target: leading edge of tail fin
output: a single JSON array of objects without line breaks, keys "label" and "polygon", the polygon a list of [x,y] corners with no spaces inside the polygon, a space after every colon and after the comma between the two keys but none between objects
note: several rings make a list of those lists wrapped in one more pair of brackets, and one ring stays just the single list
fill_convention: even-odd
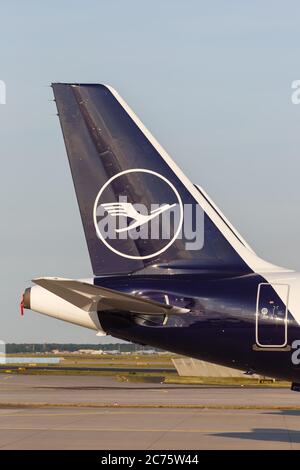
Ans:
[{"label": "leading edge of tail fin", "polygon": [[205,195],[193,185],[154,138],[116,91],[109,86],[93,84],[70,84],[56,83],[52,85],[72,174],[93,270],[95,276],[141,272],[154,272],[163,268],[214,270],[244,273],[273,271],[280,269],[258,258],[237,236]]}]

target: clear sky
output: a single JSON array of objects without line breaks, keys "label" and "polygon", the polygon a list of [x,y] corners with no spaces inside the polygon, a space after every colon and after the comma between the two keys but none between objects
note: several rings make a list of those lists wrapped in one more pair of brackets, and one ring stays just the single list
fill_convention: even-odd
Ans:
[{"label": "clear sky", "polygon": [[23,320],[19,316],[19,304],[21,293],[34,276],[53,275],[69,277],[88,277],[92,274],[58,120],[49,83],[53,81],[104,82],[116,88],[191,179],[204,187],[231,221],[261,256],[277,264],[300,269],[300,219],[299,215],[300,193],[300,106],[291,103],[291,82],[300,78],[299,54],[300,36],[300,3],[296,1],[242,1],[110,0],[54,0],[50,2],[10,0],[1,4],[0,51],[0,79],[7,83],[7,105],[0,105],[1,193],[0,203],[1,215],[1,283],[0,339],[12,342],[50,341],[95,342],[100,341],[93,332],[27,311]]}]

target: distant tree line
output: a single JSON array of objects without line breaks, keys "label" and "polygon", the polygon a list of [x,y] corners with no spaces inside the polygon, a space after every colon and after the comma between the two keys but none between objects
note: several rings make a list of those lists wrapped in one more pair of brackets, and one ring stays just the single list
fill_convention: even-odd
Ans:
[{"label": "distant tree line", "polygon": [[13,343],[6,343],[6,354],[29,353],[48,353],[54,350],[58,350],[63,351],[72,352],[76,351],[80,349],[101,350],[109,352],[109,351],[116,350],[120,351],[120,353],[125,352],[131,352],[149,350],[153,350],[159,351],[159,349],[146,346],[142,346],[129,343],[119,343],[97,344],[92,344],[60,343],[19,343],[21,344]]}]

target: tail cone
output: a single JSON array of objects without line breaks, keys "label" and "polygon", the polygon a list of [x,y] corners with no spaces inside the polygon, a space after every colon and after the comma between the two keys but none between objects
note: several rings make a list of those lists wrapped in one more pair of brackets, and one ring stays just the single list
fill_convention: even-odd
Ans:
[{"label": "tail cone", "polygon": [[24,316],[24,296],[23,294],[21,299],[20,306],[20,310],[21,316]]},{"label": "tail cone", "polygon": [[20,308],[21,316],[25,315],[24,314],[24,309],[30,309],[30,300],[31,288],[27,288],[23,294],[22,297],[20,304]]}]

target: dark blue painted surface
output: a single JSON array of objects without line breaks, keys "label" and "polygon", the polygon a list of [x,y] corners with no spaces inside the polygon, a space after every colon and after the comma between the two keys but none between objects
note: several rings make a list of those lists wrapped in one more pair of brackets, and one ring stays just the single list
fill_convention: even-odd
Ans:
[{"label": "dark blue painted surface", "polygon": [[[255,349],[255,318],[258,285],[266,280],[254,273],[208,216],[204,214],[204,234],[203,247],[189,252],[185,247],[186,240],[177,238],[168,249],[154,257],[147,259],[129,259],[115,253],[98,238],[93,219],[93,209],[100,190],[114,176],[119,175],[107,190],[103,190],[101,203],[117,203],[119,196],[126,196],[130,203],[142,203],[148,208],[152,204],[177,203],[167,184],[138,171],[120,177],[119,172],[140,169],[156,172],[176,188],[183,203],[199,207],[192,194],[135,123],[109,89],[102,85],[53,84],[53,88],[92,264],[94,275],[99,276],[107,275],[115,277],[96,277],[94,284],[156,300],[163,303],[167,294],[170,304],[190,309],[188,313],[173,316],[164,324],[164,318],[136,315],[126,312],[99,312],[99,319],[104,330],[115,337],[155,346],[189,356],[276,377],[288,378],[300,383],[299,367],[292,366],[290,350],[268,351]],[[261,340],[264,345],[281,344],[284,339],[284,316],[285,306],[272,288],[262,293],[261,305],[272,305],[277,308],[268,309],[268,314],[259,317]],[[155,253],[163,247],[162,240],[146,240],[118,239],[112,243],[114,249],[130,255],[142,257],[148,254],[149,250]],[[288,322],[288,346],[299,337],[299,327],[289,313]],[[229,226],[234,236],[238,237]]]},{"label": "dark blue painted surface", "polygon": [[[150,345],[188,356],[242,369],[246,371],[254,371],[263,375],[300,381],[300,368],[292,364],[291,359],[292,351],[284,349],[277,351],[267,351],[255,347],[255,316],[258,285],[266,280],[257,274],[215,279],[204,275],[183,275],[143,277],[133,276],[122,278],[95,278],[95,284],[163,302],[167,294],[171,304],[190,309],[189,313],[173,316],[163,325],[163,318],[141,317],[119,312],[99,312],[99,319],[104,330],[117,338]],[[278,318],[260,320],[266,322],[265,340],[270,344],[279,344],[282,340],[282,328],[285,327],[281,312]],[[288,346],[295,339],[299,339],[300,327],[289,313],[288,320]],[[279,313],[286,307],[272,288],[272,299],[279,307]]]},{"label": "dark blue painted surface", "polygon": [[[94,204],[100,190],[109,179],[123,171],[140,168],[157,172],[166,179],[177,189],[183,204],[190,204],[195,209],[196,201],[177,175],[165,161],[124,109],[108,88],[102,85],[87,85],[73,86],[69,84],[52,84],[60,120],[88,246],[94,274],[98,275],[135,272],[150,265],[184,261],[196,263],[200,267],[236,270],[249,273],[250,269],[207,215],[203,213],[204,223],[204,241],[202,249],[190,251],[185,249],[185,237],[176,240],[168,249],[158,256],[148,259],[127,259],[110,251],[97,236],[92,217]],[[117,201],[120,196],[126,196],[130,203],[143,203],[147,208],[153,203],[170,203],[174,202],[165,185],[142,173],[131,173],[115,181],[103,195],[103,202],[108,203]],[[149,252],[149,243],[153,246],[152,253],[161,249],[161,240],[127,240],[114,240],[113,247],[118,250],[134,256],[146,256]],[[202,210],[198,205],[198,210]]]}]

